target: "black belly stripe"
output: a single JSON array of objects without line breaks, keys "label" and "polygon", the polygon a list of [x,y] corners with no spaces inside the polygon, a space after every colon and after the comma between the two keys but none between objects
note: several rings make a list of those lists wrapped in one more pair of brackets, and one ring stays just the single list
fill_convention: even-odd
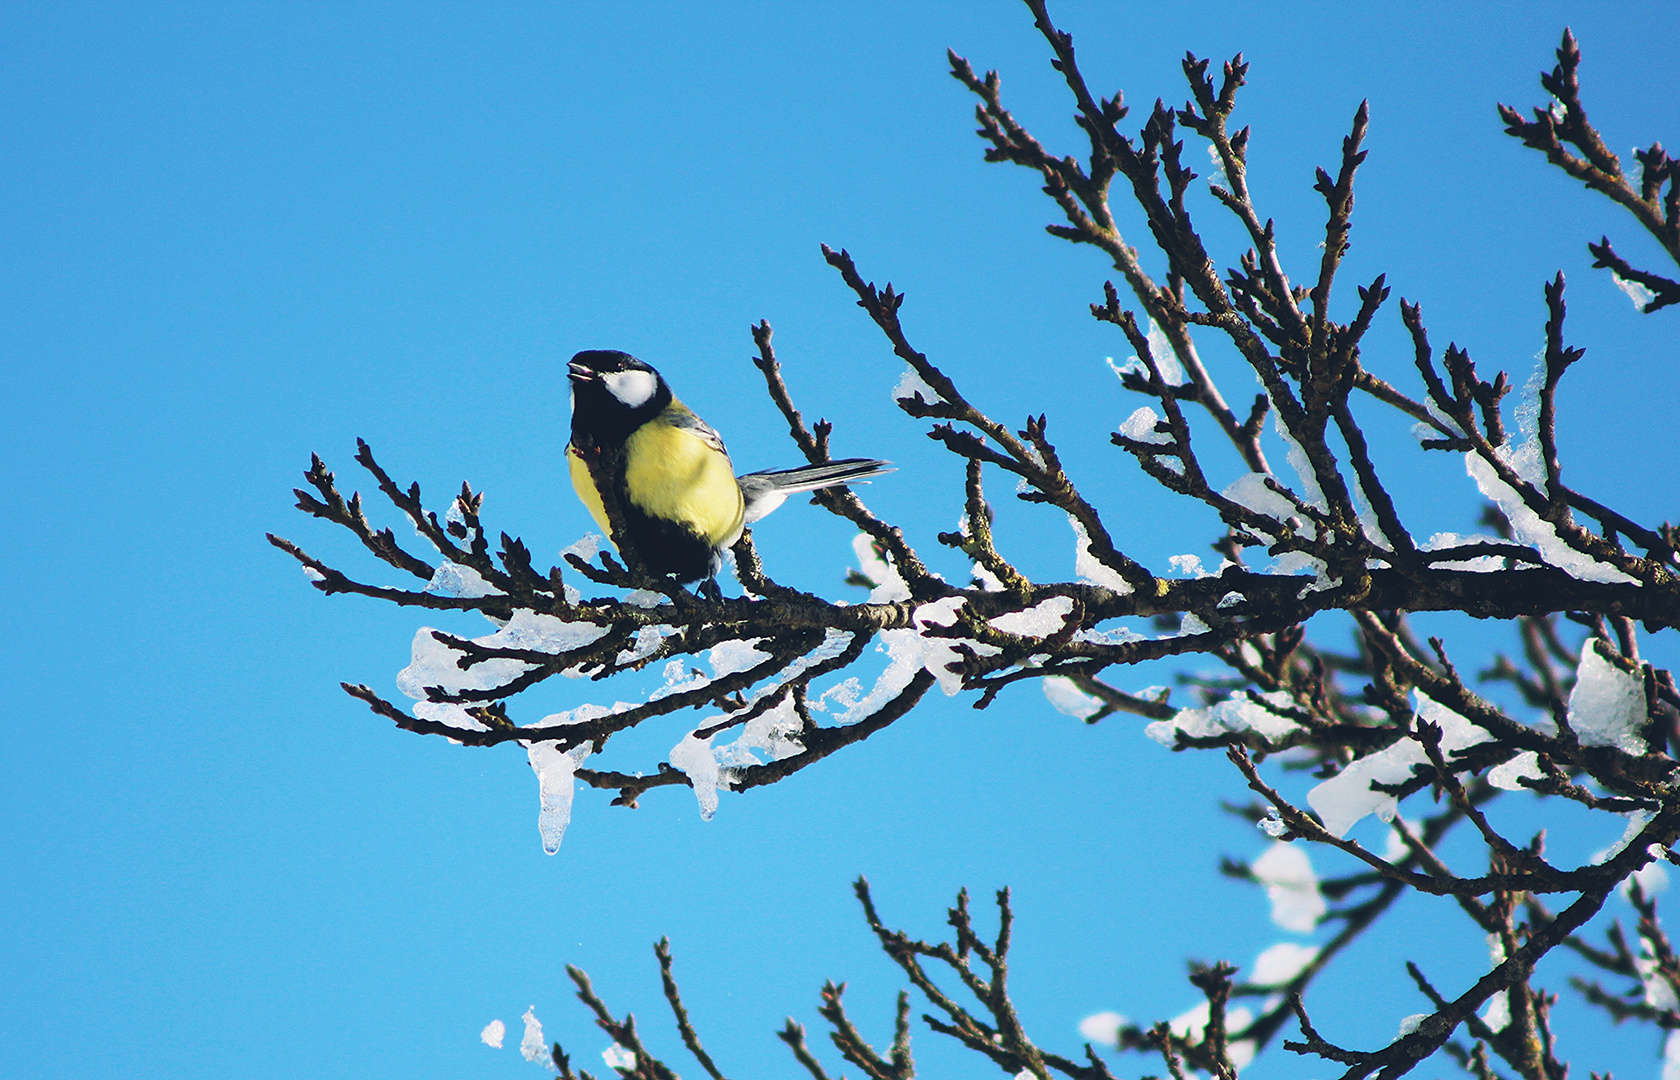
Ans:
[{"label": "black belly stripe", "polygon": [[675,522],[650,516],[627,499],[622,504],[630,543],[643,563],[646,570],[652,574],[673,576],[679,583],[689,583],[711,577],[716,569],[715,554],[710,544],[695,532]]}]

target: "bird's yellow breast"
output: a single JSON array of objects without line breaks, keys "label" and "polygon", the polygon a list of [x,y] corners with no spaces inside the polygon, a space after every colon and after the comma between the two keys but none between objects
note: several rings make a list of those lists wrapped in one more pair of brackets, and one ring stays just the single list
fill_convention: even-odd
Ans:
[{"label": "bird's yellow breast", "polygon": [[573,447],[568,444],[567,455],[570,477],[577,495],[602,531],[610,537],[611,531],[602,500],[586,464]]},{"label": "bird's yellow breast", "polygon": [[[639,427],[624,442],[626,485],[633,506],[649,517],[680,524],[715,547],[731,542],[741,533],[744,517],[744,501],[728,457],[694,432],[654,420]],[[569,469],[574,488],[598,525],[611,536],[602,501],[585,462],[568,447]]]}]

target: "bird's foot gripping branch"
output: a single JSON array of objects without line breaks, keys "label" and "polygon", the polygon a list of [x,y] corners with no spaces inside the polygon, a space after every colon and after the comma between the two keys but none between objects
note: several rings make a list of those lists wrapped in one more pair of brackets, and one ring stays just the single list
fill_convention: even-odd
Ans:
[{"label": "bird's foot gripping branch", "polygon": [[[1671,675],[1642,656],[1639,635],[1671,635],[1680,621],[1680,531],[1641,523],[1564,482],[1556,429],[1556,389],[1584,352],[1566,341],[1563,275],[1542,289],[1544,351],[1526,408],[1510,409],[1508,375],[1487,375],[1456,343],[1437,354],[1418,304],[1398,302],[1409,355],[1369,366],[1361,346],[1392,293],[1383,275],[1346,297],[1337,291],[1369,116],[1360,104],[1334,168],[1315,171],[1325,216],[1320,255],[1296,286],[1247,179],[1250,129],[1229,127],[1249,65],[1184,59],[1191,100],[1179,111],[1158,103],[1135,132],[1120,95],[1094,95],[1041,0],[1027,2],[1072,95],[1089,150],[1085,160],[1049,153],[1004,107],[1000,79],[951,54],[951,74],[974,94],[986,159],[1032,169],[1063,216],[1050,234],[1100,251],[1118,274],[1090,308],[1134,352],[1118,387],[1143,399],[1111,441],[1170,496],[1203,503],[1224,523],[1216,572],[1167,579],[1148,569],[1105,524],[1092,488],[1065,469],[1042,414],[1012,427],[975,408],[950,373],[911,344],[900,291],[868,282],[846,250],[823,253],[906,370],[894,401],[962,464],[947,499],[964,524],[936,540],[960,554],[966,585],[938,575],[905,534],[844,488],[815,491],[812,501],[858,528],[868,602],[843,604],[776,583],[744,532],[732,550],[743,596],[693,595],[670,577],[586,545],[540,572],[527,545],[503,532],[493,553],[480,517],[482,497],[464,487],[439,517],[359,447],[356,460],[431,550],[411,552],[315,459],[298,507],[345,529],[409,586],[363,582],[273,536],[325,593],[361,594],[405,606],[482,613],[497,629],[477,638],[420,629],[398,687],[415,702],[403,709],[363,684],[344,688],[404,729],[478,746],[520,742],[541,778],[545,843],[557,848],[577,779],[631,806],[652,787],[689,786],[709,814],[719,791],[774,783],[903,718],[936,685],[986,708],[1014,682],[1040,683],[1057,707],[1093,722],[1121,713],[1146,717],[1148,735],[1172,750],[1222,749],[1255,798],[1243,811],[1293,859],[1308,844],[1344,869],[1311,885],[1306,925],[1335,929],[1297,963],[1243,982],[1226,966],[1198,973],[1210,1010],[1198,1024],[1116,1027],[1109,1042],[1224,1077],[1294,1024],[1286,1049],[1338,1063],[1347,1077],[1398,1076],[1443,1048],[1479,1078],[1502,1066],[1530,1080],[1562,1077],[1537,964],[1562,946],[1628,986],[1579,985],[1609,1016],[1680,1030],[1680,974],[1642,881],[1680,840],[1680,698]],[[1409,971],[1428,1009],[1377,1050],[1342,1048],[1311,1024],[1304,995],[1319,972],[1407,893],[1446,897],[1496,946],[1485,976],[1439,990],[1422,964]],[[1110,1075],[1098,1055],[1050,1055],[1013,1030],[1006,997],[968,964],[989,955],[963,921],[954,950],[888,933],[866,907],[882,946],[938,1011],[927,1022],[1007,1068],[1086,1079]],[[1530,122],[1505,109],[1509,132],[1623,207],[1680,263],[1677,169],[1658,145],[1641,153],[1642,176],[1632,183],[1587,120],[1578,95],[1579,49],[1567,35],[1544,85],[1558,100]],[[1391,492],[1361,418],[1395,412],[1418,425],[1422,453],[1457,456],[1488,507],[1486,535],[1450,535]],[[1073,575],[1034,581],[997,544],[985,483],[999,478],[1073,527]],[[1518,795],[1613,822],[1622,839],[1588,860],[1555,860],[1541,836],[1506,836],[1489,808]],[[1407,617],[1425,611],[1508,621],[1521,648],[1468,678],[1439,638],[1417,639]],[[557,676],[595,682],[655,667],[666,679],[636,700],[521,716],[521,694]],[[754,361],[799,450],[813,467],[830,463],[830,425],[802,420],[762,323]],[[1186,653],[1214,658],[1224,674],[1184,677],[1193,705],[1114,685],[1114,670]],[[591,768],[617,733],[680,712],[666,760]],[[1231,213],[1250,246],[1221,277],[1190,212]],[[843,1053],[872,1076],[908,1075],[908,1062],[850,1040],[837,988],[823,998]],[[1605,949],[1581,934],[1617,888],[1629,889],[1641,918],[1638,950],[1613,926]],[[1600,265],[1651,292],[1647,314],[1669,304],[1670,280],[1629,266],[1604,240],[1591,248]],[[1156,248],[1165,281],[1150,276],[1109,201],[1116,180]],[[611,535],[630,536],[611,461],[586,460]],[[921,962],[944,962],[992,1014],[954,1013]],[[1306,624],[1324,612],[1344,612],[1354,634],[1350,652],[1307,642]],[[1180,129],[1205,142],[1219,175],[1204,191],[1193,187]],[[1486,867],[1452,866],[1441,847],[1455,829],[1479,843]],[[1377,852],[1349,835],[1372,813],[1393,824],[1389,849]],[[1196,436],[1229,442],[1244,471],[1221,477]],[[1257,378],[1262,391],[1246,409],[1229,405],[1218,378]],[[630,1043],[621,1076],[664,1075]],[[1308,788],[1266,765],[1282,758],[1318,781]],[[815,1077],[823,1072],[793,1029],[783,1036]],[[1228,872],[1276,885],[1263,860]],[[1152,634],[1118,622],[1154,619]]]}]

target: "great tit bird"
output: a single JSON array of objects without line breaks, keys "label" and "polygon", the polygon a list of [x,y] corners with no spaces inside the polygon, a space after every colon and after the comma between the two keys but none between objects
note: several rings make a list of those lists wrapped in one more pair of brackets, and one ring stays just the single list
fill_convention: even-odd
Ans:
[{"label": "great tit bird", "polygon": [[[856,458],[785,470],[768,470],[737,476],[719,434],[675,398],[664,378],[647,363],[621,351],[590,350],[577,353],[569,364],[572,405],[572,433],[567,452],[570,476],[582,503],[620,551],[632,550],[647,571],[685,584],[714,577],[724,552],[740,537],[744,527],[774,510],[791,494],[846,484],[891,471],[886,461]],[[588,462],[595,459],[615,484],[627,536],[614,534]]]}]

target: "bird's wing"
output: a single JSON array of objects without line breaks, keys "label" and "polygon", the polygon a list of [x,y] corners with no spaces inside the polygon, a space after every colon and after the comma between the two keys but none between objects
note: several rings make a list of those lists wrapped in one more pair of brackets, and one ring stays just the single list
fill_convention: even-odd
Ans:
[{"label": "bird's wing", "polygon": [[674,400],[665,413],[665,418],[671,426],[685,430],[704,441],[714,449],[727,456],[727,451],[720,436],[712,427],[681,403]]}]

